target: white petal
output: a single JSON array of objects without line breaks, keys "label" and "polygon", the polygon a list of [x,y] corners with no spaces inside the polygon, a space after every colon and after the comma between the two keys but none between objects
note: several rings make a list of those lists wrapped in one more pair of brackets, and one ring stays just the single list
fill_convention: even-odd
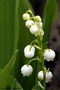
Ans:
[{"label": "white petal", "polygon": [[24,55],[25,55],[26,58],[30,58],[34,57],[34,52],[33,51],[29,51],[27,50]]}]

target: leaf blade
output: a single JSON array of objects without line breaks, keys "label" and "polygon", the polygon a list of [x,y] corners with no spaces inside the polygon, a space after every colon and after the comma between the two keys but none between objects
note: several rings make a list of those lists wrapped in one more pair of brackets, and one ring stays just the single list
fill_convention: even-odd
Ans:
[{"label": "leaf blade", "polygon": [[[18,28],[17,27],[19,26],[17,25],[18,23],[17,17],[18,19],[17,13],[18,1],[20,0],[0,0],[0,67],[2,68],[7,64],[11,57],[14,51],[15,50],[17,49],[14,48],[15,44],[15,34],[17,34],[17,39],[18,37]],[[16,31],[15,29],[17,29],[17,32]]]},{"label": "leaf blade", "polygon": [[7,82],[10,74],[15,62],[16,58],[16,57],[18,50],[16,50],[12,57],[10,61],[4,68],[4,69],[1,70],[0,75],[0,89],[4,89],[5,90],[7,86],[8,82]]},{"label": "leaf blade", "polygon": [[43,42],[44,43],[49,41],[50,34],[52,25],[56,18],[58,9],[57,5],[57,1],[55,0],[47,0],[45,7],[44,13],[43,24],[43,28],[45,33],[44,37]]},{"label": "leaf blade", "polygon": [[15,79],[14,83],[12,85],[11,90],[23,90],[20,84],[18,83],[16,79]]}]

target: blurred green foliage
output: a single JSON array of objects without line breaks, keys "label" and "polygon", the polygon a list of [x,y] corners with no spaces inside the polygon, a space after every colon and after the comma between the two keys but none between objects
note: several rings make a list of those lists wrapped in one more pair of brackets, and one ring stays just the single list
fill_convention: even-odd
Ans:
[{"label": "blurred green foliage", "polygon": [[0,0],[0,67],[4,67],[7,63],[11,57],[13,53],[14,49],[14,44],[15,30],[15,0]]},{"label": "blurred green foliage", "polygon": [[43,42],[44,43],[49,41],[51,29],[52,25],[54,22],[56,18],[58,9],[57,2],[56,0],[47,0],[46,4],[45,5],[44,13],[43,22],[43,28],[45,33],[44,37]]}]

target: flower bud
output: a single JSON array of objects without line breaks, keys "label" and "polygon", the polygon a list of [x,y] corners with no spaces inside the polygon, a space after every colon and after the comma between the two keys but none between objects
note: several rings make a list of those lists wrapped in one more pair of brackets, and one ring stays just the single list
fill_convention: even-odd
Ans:
[{"label": "flower bud", "polygon": [[33,20],[30,20],[26,21],[25,25],[26,23],[26,27],[30,28],[34,23],[34,21]]},{"label": "flower bud", "polygon": [[30,19],[30,15],[28,13],[24,13],[23,16],[24,21],[25,20],[29,20]]},{"label": "flower bud", "polygon": [[55,57],[55,52],[51,49],[45,49],[44,54],[44,59],[46,59],[48,61],[53,61]]},{"label": "flower bud", "polygon": [[41,23],[41,18],[38,14],[38,16],[35,16],[34,18],[38,23],[40,21]]},{"label": "flower bud", "polygon": [[21,72],[23,75],[23,77],[28,76],[30,76],[32,74],[33,70],[32,66],[30,65],[26,66],[28,65],[24,65],[23,67],[22,65]]}]

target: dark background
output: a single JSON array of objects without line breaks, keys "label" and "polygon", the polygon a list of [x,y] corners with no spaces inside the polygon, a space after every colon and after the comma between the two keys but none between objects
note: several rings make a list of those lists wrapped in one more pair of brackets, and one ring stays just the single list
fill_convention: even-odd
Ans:
[{"label": "dark background", "polygon": [[[55,50],[56,54],[55,60],[52,62],[48,62],[50,63],[46,62],[46,66],[47,68],[50,67],[51,72],[52,70],[53,76],[51,83],[48,83],[47,86],[47,90],[60,90],[60,0],[57,0],[58,6],[58,14],[54,23],[52,26],[51,32],[50,36],[49,47],[50,48],[54,50]],[[34,8],[36,15],[39,15],[43,18],[44,7],[46,2],[46,0],[30,0],[31,3],[33,8]],[[48,23],[48,22],[47,21],[47,23]]]}]

